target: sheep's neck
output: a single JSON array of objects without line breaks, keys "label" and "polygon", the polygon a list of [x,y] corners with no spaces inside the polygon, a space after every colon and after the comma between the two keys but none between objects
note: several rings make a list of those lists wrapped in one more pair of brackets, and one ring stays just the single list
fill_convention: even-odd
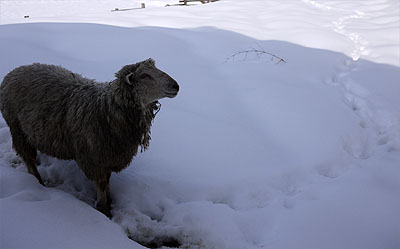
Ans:
[{"label": "sheep's neck", "polygon": [[155,102],[145,105],[143,105],[139,98],[135,94],[133,91],[129,91],[120,87],[116,82],[110,84],[110,88],[108,92],[108,101],[106,101],[110,117],[108,121],[111,129],[115,135],[130,140],[130,143],[137,143],[137,146],[141,146],[143,151],[149,146],[150,136],[150,129],[157,110],[159,110],[159,103]]}]

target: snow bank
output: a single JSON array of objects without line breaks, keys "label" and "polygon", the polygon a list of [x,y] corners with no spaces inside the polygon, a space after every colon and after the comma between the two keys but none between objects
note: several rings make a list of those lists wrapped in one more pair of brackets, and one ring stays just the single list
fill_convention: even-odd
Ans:
[{"label": "snow bank", "polygon": [[[354,52],[354,42],[364,58],[382,63],[388,63],[400,66],[399,32],[400,26],[400,16],[398,12],[400,7],[400,2],[396,0],[371,0],[367,1],[357,0],[348,1],[336,0],[315,1],[311,0],[286,1],[266,0],[262,1],[256,0],[225,0],[207,4],[188,7],[163,7],[168,4],[177,4],[178,0],[165,0],[161,1],[149,0],[119,0],[115,1],[81,0],[46,0],[2,0],[0,11],[0,24],[40,22],[83,22],[109,24],[118,26],[131,27],[152,26],[172,28],[181,28],[214,27],[239,33],[261,40],[282,40],[309,47],[318,48],[344,53],[349,56],[358,57]],[[139,7],[143,1],[146,5],[146,9],[134,9],[130,11],[111,12],[114,8],[126,9]],[[22,18],[28,14],[30,18]]]},{"label": "snow bank", "polygon": [[[398,55],[393,47],[400,43],[397,36],[389,34],[398,27],[397,17],[393,10],[399,4],[394,1],[372,1],[357,5],[360,1],[290,1],[280,4],[273,1],[236,1],[232,0],[183,8],[160,8],[156,6],[135,12],[110,12],[99,3],[96,13],[81,11],[82,15],[44,16],[36,9],[38,16],[23,20],[9,12],[2,23],[45,21],[82,21],[115,24],[126,27],[78,23],[45,23],[0,25],[0,78],[17,66],[38,61],[60,65],[90,78],[107,82],[122,65],[153,57],[160,68],[175,78],[182,87],[179,96],[172,100],[163,100],[152,130],[152,141],[149,150],[137,157],[129,168],[111,177],[111,188],[113,221],[109,220],[92,208],[95,196],[94,184],[86,179],[73,161],[62,161],[41,154],[39,170],[49,188],[42,187],[29,175],[11,147],[9,131],[2,119],[0,124],[1,216],[1,247],[74,248],[142,248],[126,236],[143,243],[177,240],[185,248],[399,248],[400,200],[400,115]],[[254,49],[264,50],[286,60],[278,64],[268,54],[242,53],[232,58],[235,53]],[[49,9],[59,10],[63,3],[59,2]],[[14,6],[9,0],[1,6]],[[153,25],[162,27],[134,27]],[[70,9],[77,15],[80,10]],[[376,39],[380,34],[386,39]]]}]

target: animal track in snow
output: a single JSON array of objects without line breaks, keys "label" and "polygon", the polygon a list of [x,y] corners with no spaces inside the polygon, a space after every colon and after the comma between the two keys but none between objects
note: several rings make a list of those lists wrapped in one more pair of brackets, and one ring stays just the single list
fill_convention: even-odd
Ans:
[{"label": "animal track in snow", "polygon": [[[358,61],[361,55],[366,55],[369,53],[366,49],[366,45],[368,45],[367,41],[364,40],[359,34],[347,31],[345,27],[346,27],[346,22],[348,22],[352,20],[353,19],[357,19],[365,17],[365,13],[357,10],[354,10],[354,14],[349,15],[341,18],[337,21],[332,22],[333,28],[334,31],[346,37],[350,40],[351,40],[354,45],[354,48],[351,54],[353,61]],[[351,63],[347,63],[350,65],[351,67]]]},{"label": "animal track in snow", "polygon": [[359,134],[354,134],[343,139],[343,149],[354,158],[359,159],[368,159],[375,151],[378,146],[382,146],[388,144],[391,139],[396,139],[396,134],[390,135],[393,133],[393,126],[396,126],[396,119],[394,115],[384,108],[380,107],[380,103],[374,103],[370,97],[371,93],[361,85],[364,82],[357,82],[353,80],[352,73],[357,71],[360,58],[369,54],[368,43],[361,35],[348,29],[349,24],[356,19],[368,18],[368,15],[362,11],[345,9],[330,6],[310,0],[303,0],[304,3],[309,4],[316,8],[327,11],[340,11],[348,14],[331,23],[331,27],[335,33],[342,35],[353,43],[353,48],[350,54],[351,59],[346,59],[343,64],[338,67],[337,71],[334,75],[329,77],[325,83],[338,87],[343,94],[343,101],[357,114],[360,119],[359,125],[365,130]]}]

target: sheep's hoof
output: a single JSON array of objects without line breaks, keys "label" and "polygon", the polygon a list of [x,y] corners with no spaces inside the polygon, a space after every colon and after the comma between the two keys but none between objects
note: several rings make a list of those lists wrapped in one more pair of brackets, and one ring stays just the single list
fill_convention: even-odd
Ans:
[{"label": "sheep's hoof", "polygon": [[112,218],[111,216],[110,207],[109,205],[105,205],[97,204],[96,207],[97,210],[102,213],[106,216],[111,219]]}]

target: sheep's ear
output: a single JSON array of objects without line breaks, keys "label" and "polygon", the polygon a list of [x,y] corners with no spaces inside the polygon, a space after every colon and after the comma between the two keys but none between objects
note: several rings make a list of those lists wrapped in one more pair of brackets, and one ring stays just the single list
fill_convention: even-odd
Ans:
[{"label": "sheep's ear", "polygon": [[130,73],[126,75],[125,79],[128,84],[131,85],[133,84],[134,73]]},{"label": "sheep's ear", "polygon": [[155,61],[151,58],[150,58],[145,61],[149,63],[154,66],[155,66]]}]

